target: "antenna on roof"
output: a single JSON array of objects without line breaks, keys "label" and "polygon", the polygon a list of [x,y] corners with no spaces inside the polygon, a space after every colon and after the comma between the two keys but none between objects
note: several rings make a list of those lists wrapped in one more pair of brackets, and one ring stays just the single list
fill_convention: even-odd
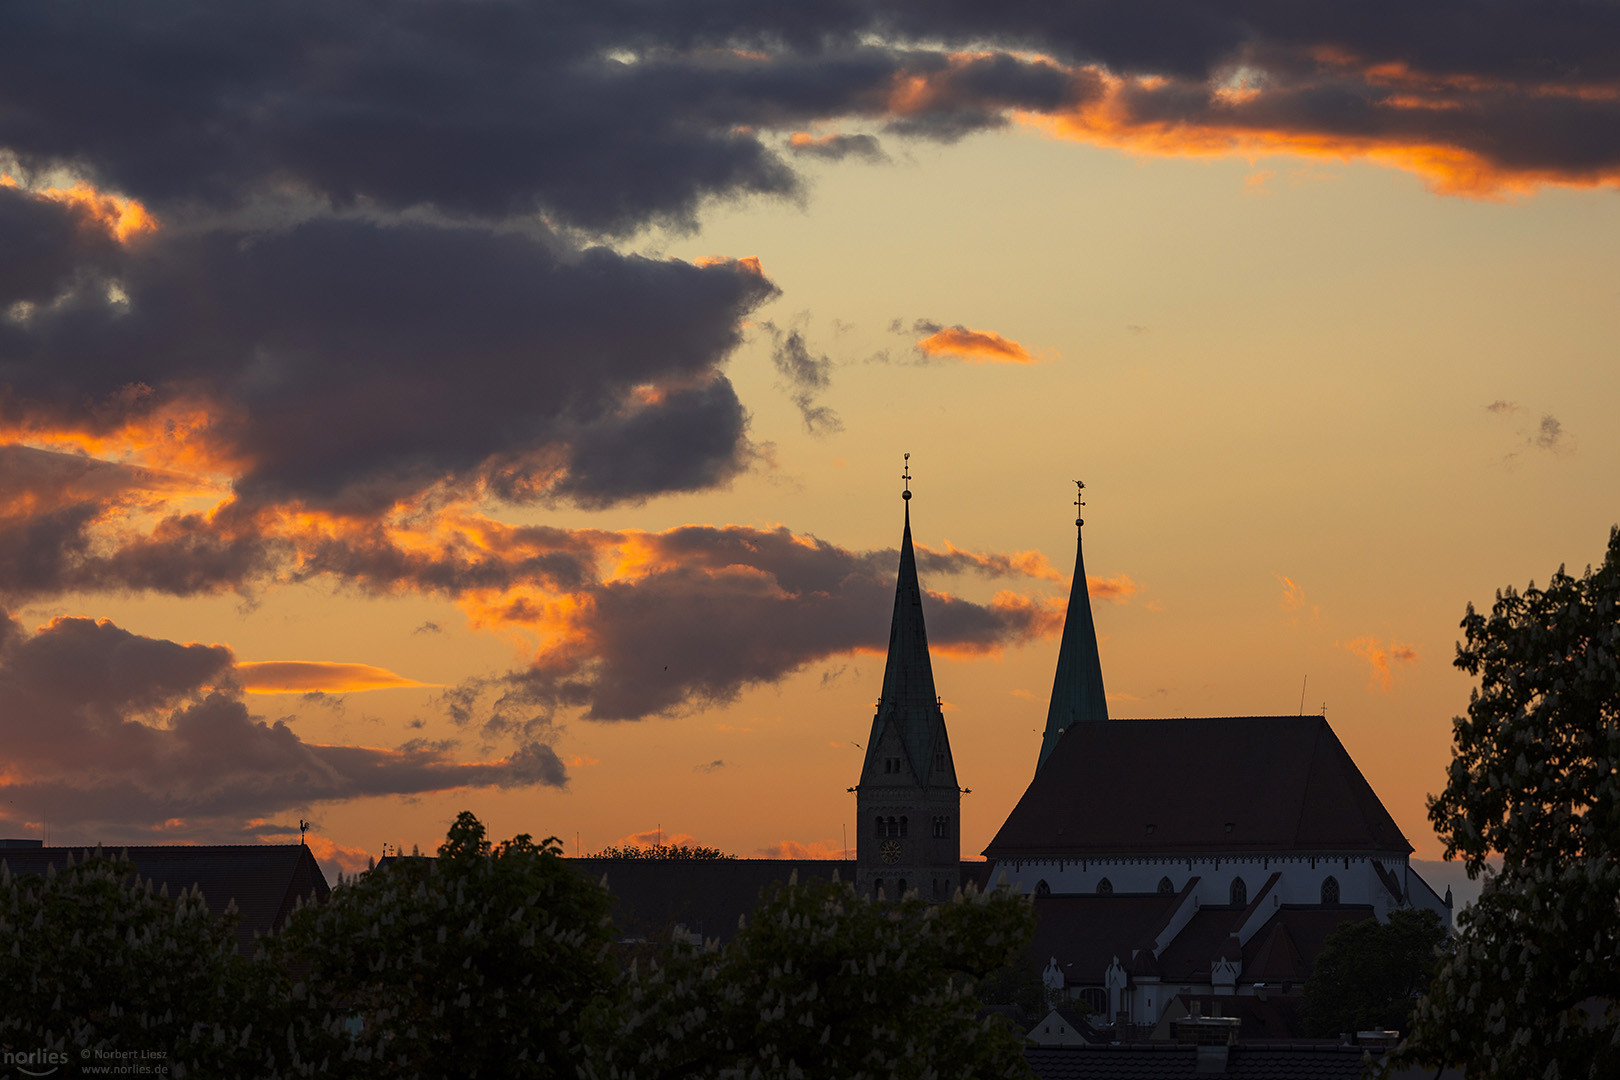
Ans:
[{"label": "antenna on roof", "polygon": [[1302,681],[1302,687],[1299,710],[1299,715],[1303,716],[1303,703],[1305,696],[1305,689],[1308,682],[1308,672]]}]

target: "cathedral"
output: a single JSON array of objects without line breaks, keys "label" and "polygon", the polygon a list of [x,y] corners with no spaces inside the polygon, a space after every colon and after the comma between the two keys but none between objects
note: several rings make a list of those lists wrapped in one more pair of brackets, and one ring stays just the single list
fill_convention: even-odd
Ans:
[{"label": "cathedral", "polygon": [[[1413,849],[1322,715],[1139,719],[1109,718],[1077,519],[1075,570],[1043,739],[1027,790],[987,847],[984,883],[1004,882],[1034,898],[1038,922],[1034,949],[1054,998],[1083,1001],[1094,1015],[1146,1030],[1205,1008],[1243,1018],[1261,1033],[1286,1034],[1311,962],[1333,928],[1411,907],[1434,909],[1449,925],[1452,897],[1438,897],[1409,864]],[[909,477],[889,652],[857,792],[857,887],[865,893],[947,899],[959,881],[959,783],[930,663],[911,531]]]}]

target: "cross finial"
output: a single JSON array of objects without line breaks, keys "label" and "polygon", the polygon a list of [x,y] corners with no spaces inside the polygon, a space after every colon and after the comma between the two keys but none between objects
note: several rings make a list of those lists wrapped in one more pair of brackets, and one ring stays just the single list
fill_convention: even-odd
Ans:
[{"label": "cross finial", "polygon": [[1077,527],[1083,526],[1083,518],[1081,515],[1085,504],[1083,496],[1083,490],[1085,486],[1083,481],[1076,480],[1077,490],[1077,497],[1074,503],[1077,508],[1077,514],[1075,522]]},{"label": "cross finial", "polygon": [[909,501],[911,497],[911,493],[909,489],[909,483],[911,478],[909,474],[909,453],[905,453],[904,458],[906,463],[902,478],[905,482],[905,489],[903,492],[903,499]]}]

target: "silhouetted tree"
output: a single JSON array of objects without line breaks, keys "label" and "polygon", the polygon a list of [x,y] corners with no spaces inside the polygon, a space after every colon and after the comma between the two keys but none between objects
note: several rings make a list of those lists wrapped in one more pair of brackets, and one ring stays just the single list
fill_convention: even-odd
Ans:
[{"label": "silhouetted tree", "polygon": [[[1613,529],[1603,566],[1576,579],[1560,569],[1546,588],[1499,592],[1489,618],[1468,607],[1455,666],[1481,679],[1465,716],[1454,720],[1454,747],[1447,788],[1430,802],[1430,818],[1446,844],[1446,857],[1461,856],[1470,875],[1488,874],[1479,902],[1460,913],[1457,946],[1414,1013],[1414,1032],[1403,1059],[1428,1064],[1465,1065],[1470,1080],[1620,1076],[1620,796],[1620,533]],[[1485,859],[1496,852],[1502,857],[1501,871],[1491,876]]]},{"label": "silhouetted tree", "polygon": [[609,959],[608,893],[569,867],[555,837],[536,844],[525,834],[492,847],[478,818],[464,811],[451,827],[436,859],[400,859],[334,888],[328,903],[303,908],[292,917],[279,942],[285,962],[304,973],[302,990],[323,1009],[343,1015],[353,1035],[338,1056],[367,1076],[480,1077],[570,1077],[589,1053],[584,1026],[587,1013],[614,992],[616,973]]},{"label": "silhouetted tree", "polygon": [[0,875],[0,1044],[13,1052],[50,1054],[31,1065],[37,1075],[82,1064],[81,1054],[140,1051],[151,1054],[175,1076],[263,1076],[313,1075],[314,1063],[299,1057],[298,1046],[325,1045],[316,1021],[293,1007],[274,969],[263,960],[245,959],[237,950],[234,915],[212,916],[203,897],[192,889],[172,898],[139,876],[127,858],[97,852],[76,863],[70,856],[62,872],[50,867],[44,875]]},{"label": "silhouetted tree", "polygon": [[1305,1034],[1316,1038],[1378,1028],[1407,1031],[1413,1006],[1437,971],[1449,935],[1438,914],[1430,910],[1400,910],[1392,912],[1386,925],[1372,918],[1342,925],[1327,937],[1304,987],[1301,1016]]},{"label": "silhouetted tree", "polygon": [[608,1056],[594,1065],[593,1077],[671,1078],[689,1076],[891,1078],[963,1078],[1030,1077],[1019,1033],[998,1016],[979,1017],[973,984],[996,971],[1026,947],[1033,930],[1033,911],[1028,899],[1005,890],[981,894],[971,887],[950,904],[930,905],[914,896],[892,903],[860,896],[849,885],[818,879],[800,885],[792,881],[765,900],[750,923],[723,949],[673,945],[666,962],[627,974],[624,1001],[605,1033]]},{"label": "silhouetted tree", "polygon": [[608,846],[590,857],[597,858],[623,859],[724,860],[734,860],[737,856],[723,852],[717,848],[698,845],[653,844],[645,845],[626,844],[621,846]]}]

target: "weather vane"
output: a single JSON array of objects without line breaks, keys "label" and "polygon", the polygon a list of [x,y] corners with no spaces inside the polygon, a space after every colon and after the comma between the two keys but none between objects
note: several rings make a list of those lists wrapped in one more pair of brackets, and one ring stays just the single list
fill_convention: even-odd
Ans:
[{"label": "weather vane", "polygon": [[308,821],[300,819],[299,825],[300,829],[301,844],[305,844],[305,835],[310,825]]},{"label": "weather vane", "polygon": [[905,489],[903,492],[903,499],[908,500],[912,497],[909,488],[909,483],[911,478],[909,474],[909,453],[904,453],[904,458],[906,463],[902,478],[905,482]]},{"label": "weather vane", "polygon": [[1081,515],[1084,507],[1083,490],[1085,486],[1083,481],[1076,480],[1077,490],[1077,498],[1074,503],[1077,508],[1077,516],[1075,522],[1077,527],[1083,526],[1083,518]]}]

